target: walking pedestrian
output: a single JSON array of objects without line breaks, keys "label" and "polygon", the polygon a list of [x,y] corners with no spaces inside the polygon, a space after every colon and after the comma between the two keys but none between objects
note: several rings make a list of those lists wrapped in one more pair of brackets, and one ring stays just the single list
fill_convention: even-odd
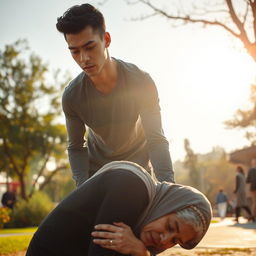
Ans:
[{"label": "walking pedestrian", "polygon": [[235,193],[237,198],[236,202],[236,206],[235,210],[236,216],[235,221],[238,222],[239,222],[240,212],[242,208],[247,212],[248,216],[248,220],[253,220],[254,222],[254,217],[253,217],[250,209],[248,206],[245,189],[246,187],[245,176],[243,168],[241,166],[237,166],[236,171],[237,171],[236,180],[236,186],[234,192]]},{"label": "walking pedestrian", "polygon": [[221,219],[223,220],[226,216],[228,200],[227,196],[224,192],[222,188],[220,188],[216,198],[216,202],[218,210],[218,214]]},{"label": "walking pedestrian", "polygon": [[251,162],[251,167],[248,172],[248,175],[246,179],[246,182],[250,184],[250,192],[252,200],[252,214],[255,220],[256,216],[256,160],[254,157]]}]

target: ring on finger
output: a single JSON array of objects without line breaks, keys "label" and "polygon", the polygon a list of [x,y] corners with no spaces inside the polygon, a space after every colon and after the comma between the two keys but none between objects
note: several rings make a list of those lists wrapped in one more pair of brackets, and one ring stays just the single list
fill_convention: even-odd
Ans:
[{"label": "ring on finger", "polygon": [[113,239],[109,240],[109,245],[112,246],[113,244],[113,240],[111,240]]}]

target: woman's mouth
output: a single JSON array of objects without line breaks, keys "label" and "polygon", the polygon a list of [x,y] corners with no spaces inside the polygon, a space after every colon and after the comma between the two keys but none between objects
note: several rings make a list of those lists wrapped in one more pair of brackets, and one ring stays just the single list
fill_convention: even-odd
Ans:
[{"label": "woman's mouth", "polygon": [[148,232],[148,237],[147,235],[148,241],[148,243],[152,246],[156,246],[157,245],[156,240],[155,240],[153,235],[152,232]]}]

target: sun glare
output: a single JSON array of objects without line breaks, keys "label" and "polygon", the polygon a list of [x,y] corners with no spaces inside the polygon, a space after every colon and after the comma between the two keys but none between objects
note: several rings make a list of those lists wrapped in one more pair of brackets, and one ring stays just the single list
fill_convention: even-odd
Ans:
[{"label": "sun glare", "polygon": [[[237,109],[247,107],[250,103],[250,86],[255,81],[256,75],[256,66],[252,58],[244,51],[240,51],[227,45],[228,43],[220,40],[213,44],[210,38],[199,45],[197,38],[196,42],[191,41],[190,46],[182,52],[173,74],[175,74],[175,83],[168,87],[161,88],[161,98],[164,128],[167,136],[173,143],[172,147],[177,151],[177,155],[184,155],[183,140],[187,137],[193,144],[196,152],[205,152],[210,151],[212,147],[219,145],[229,150],[242,147],[246,143],[242,132],[226,129],[224,122],[232,118]],[[169,84],[167,80],[165,84]],[[233,135],[237,132],[237,136]]]}]

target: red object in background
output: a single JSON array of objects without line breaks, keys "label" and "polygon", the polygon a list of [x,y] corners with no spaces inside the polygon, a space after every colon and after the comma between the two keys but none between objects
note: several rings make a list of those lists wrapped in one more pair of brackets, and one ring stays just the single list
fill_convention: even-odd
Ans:
[{"label": "red object in background", "polygon": [[[13,182],[8,182],[9,187],[11,191],[17,191],[17,190],[20,185],[21,184],[17,181],[11,181]],[[0,182],[0,186],[5,186],[6,188],[7,183],[5,182]]]}]

